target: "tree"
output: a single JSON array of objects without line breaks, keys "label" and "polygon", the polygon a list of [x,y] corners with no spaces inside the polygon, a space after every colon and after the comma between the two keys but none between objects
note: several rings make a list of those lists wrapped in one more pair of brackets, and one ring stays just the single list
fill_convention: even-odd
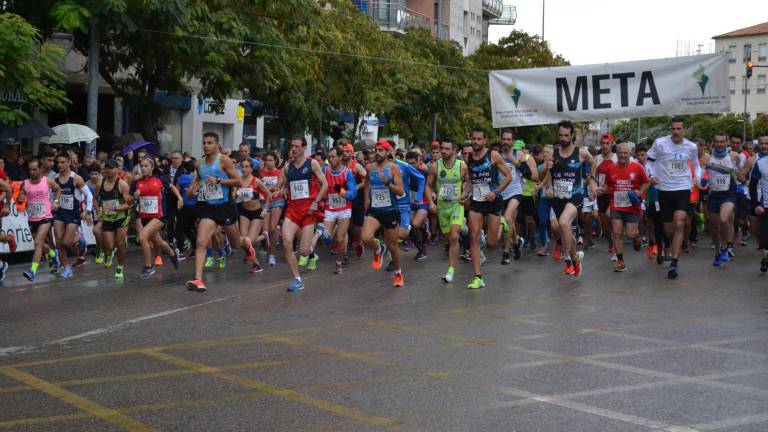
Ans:
[{"label": "tree", "polygon": [[62,109],[69,101],[63,88],[64,82],[64,75],[59,66],[63,56],[63,50],[55,44],[41,43],[42,38],[39,31],[20,16],[3,12],[0,16],[0,89],[4,92],[17,92],[25,101],[22,105],[14,106],[4,103],[0,104],[0,124],[17,126],[29,119],[28,109],[33,108],[45,111]]}]

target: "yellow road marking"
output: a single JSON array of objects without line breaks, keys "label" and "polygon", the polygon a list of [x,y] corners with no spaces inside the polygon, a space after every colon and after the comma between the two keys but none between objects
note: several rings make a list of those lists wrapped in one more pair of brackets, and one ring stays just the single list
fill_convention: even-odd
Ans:
[{"label": "yellow road marking", "polygon": [[124,415],[113,409],[108,408],[88,399],[68,391],[47,381],[43,380],[32,375],[11,367],[1,367],[0,373],[34,388],[58,399],[83,411],[91,415],[117,425],[128,431],[146,432],[155,430],[147,425]]},{"label": "yellow road marking", "polygon": [[162,352],[146,350],[142,352],[149,356],[183,367],[196,370],[202,373],[209,373],[219,378],[223,379],[279,397],[301,403],[327,412],[361,421],[367,424],[388,427],[395,426],[395,421],[385,417],[373,416],[357,410],[303,394],[297,391],[278,387],[253,379],[219,371],[214,368]]}]

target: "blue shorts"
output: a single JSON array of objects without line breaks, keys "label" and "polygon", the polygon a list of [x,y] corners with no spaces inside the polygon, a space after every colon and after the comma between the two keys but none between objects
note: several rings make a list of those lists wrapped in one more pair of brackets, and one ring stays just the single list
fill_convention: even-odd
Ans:
[{"label": "blue shorts", "polygon": [[283,199],[279,200],[275,200],[270,202],[269,210],[270,209],[271,210],[275,208],[285,208],[286,204],[286,201]]},{"label": "blue shorts", "polygon": [[400,219],[399,226],[403,229],[410,230],[411,224],[411,209],[407,208],[397,207],[400,215]]},{"label": "blue shorts", "polygon": [[711,213],[719,213],[722,204],[728,202],[736,204],[737,202],[737,196],[735,193],[731,194],[726,194],[710,193],[706,204],[708,209]]},{"label": "blue shorts", "polygon": [[53,213],[53,221],[60,221],[66,224],[71,224],[80,225],[81,222],[80,213],[75,212],[71,211],[57,211]]}]

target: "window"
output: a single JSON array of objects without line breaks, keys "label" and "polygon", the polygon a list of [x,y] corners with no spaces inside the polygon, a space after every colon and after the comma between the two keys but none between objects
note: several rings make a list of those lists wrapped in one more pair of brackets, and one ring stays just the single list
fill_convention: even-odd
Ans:
[{"label": "window", "polygon": [[758,84],[757,90],[757,94],[765,94],[766,92],[766,75],[759,75],[758,77],[757,86]]},{"label": "window", "polygon": [[732,76],[730,77],[729,78],[729,82],[730,94],[735,94],[736,90],[735,91],[736,83],[736,77]]},{"label": "window", "polygon": [[735,63],[736,61],[736,48],[738,48],[734,45],[730,45],[727,50],[729,57],[729,63]]},{"label": "window", "polygon": [[758,61],[765,61],[768,57],[768,43],[759,43],[758,46]]},{"label": "window", "polygon": [[747,85],[747,81],[746,75],[742,76],[742,85],[741,94],[750,94],[750,90],[751,90]]},{"label": "window", "polygon": [[469,27],[469,13],[466,11],[464,11],[463,22],[463,26],[465,33]]}]

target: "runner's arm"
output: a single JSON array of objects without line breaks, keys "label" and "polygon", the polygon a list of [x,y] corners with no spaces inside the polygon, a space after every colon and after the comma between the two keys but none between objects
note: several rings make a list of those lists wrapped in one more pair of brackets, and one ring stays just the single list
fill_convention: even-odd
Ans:
[{"label": "runner's arm", "polygon": [[89,189],[80,175],[76,175],[75,180],[75,184],[84,196],[86,200],[86,207],[85,211],[90,213],[93,209],[93,196]]},{"label": "runner's arm", "polygon": [[496,190],[491,191],[494,195],[499,196],[504,189],[511,183],[512,179],[512,175],[509,167],[505,164],[503,159],[499,153],[492,151],[491,156],[492,162],[496,167],[504,176],[502,180],[499,184]]},{"label": "runner's arm", "polygon": [[54,202],[58,205],[61,193],[61,189],[57,182],[51,179],[48,179],[49,188],[54,191]]},{"label": "runner's arm", "polygon": [[393,181],[387,184],[388,188],[398,196],[404,195],[405,191],[402,178],[402,174],[398,164],[392,164],[390,171]]},{"label": "runner's arm", "polygon": [[313,173],[316,177],[320,183],[321,187],[319,192],[315,199],[315,203],[319,204],[320,202],[324,200],[327,195],[328,189],[328,184],[327,179],[324,173],[323,173],[321,165],[317,161],[313,159],[311,163]]},{"label": "runner's arm", "polygon": [[234,165],[232,159],[227,156],[222,155],[221,159],[222,169],[229,177],[228,179],[216,179],[221,185],[233,187],[240,187],[242,184],[242,180],[239,172]]},{"label": "runner's arm", "polygon": [[435,188],[436,172],[437,171],[436,164],[432,164],[429,166],[425,188],[425,194],[430,197],[434,192]]},{"label": "runner's arm", "polygon": [[258,177],[254,177],[256,186],[258,190],[262,196],[266,197],[264,205],[265,209],[268,213],[271,202],[271,194],[268,188],[264,184]]},{"label": "runner's arm", "polygon": [[[415,194],[411,198],[412,202],[422,202],[423,196],[425,189],[426,179],[422,173],[418,170],[413,167],[409,164],[404,164],[405,168],[408,172],[409,176],[411,176],[416,179],[417,185],[417,189]],[[397,194],[400,195],[405,192],[402,192]]]},{"label": "runner's arm", "polygon": [[361,164],[357,163],[356,165],[355,163],[355,169],[357,173],[357,174],[362,180],[357,186],[358,190],[359,190],[363,189],[365,184],[367,181],[367,171]]},{"label": "runner's arm", "polygon": [[355,199],[358,193],[358,186],[354,174],[350,170],[346,170],[346,191],[344,197],[347,200],[351,200]]},{"label": "runner's arm", "polygon": [[121,194],[123,198],[124,202],[116,211],[123,211],[131,209],[133,205],[133,197],[130,193],[130,187],[126,181],[118,179],[118,190]]}]

